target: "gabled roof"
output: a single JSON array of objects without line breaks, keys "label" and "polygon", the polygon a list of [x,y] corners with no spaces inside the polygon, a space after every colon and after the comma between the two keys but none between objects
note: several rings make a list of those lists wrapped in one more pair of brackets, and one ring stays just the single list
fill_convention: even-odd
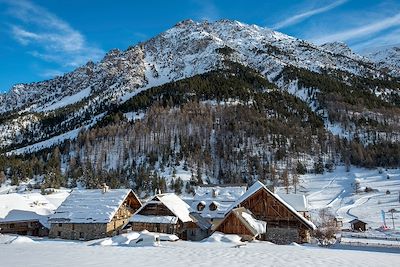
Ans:
[{"label": "gabled roof", "polygon": [[351,224],[353,224],[359,222],[364,223],[362,224],[367,224],[367,223],[357,218],[355,219],[354,219],[348,222]]},{"label": "gabled roof", "polygon": [[154,197],[153,200],[158,200],[161,202],[174,214],[183,222],[186,222],[193,221],[191,217],[190,216],[190,212],[192,211],[189,205],[183,201],[180,197],[173,193],[167,193],[163,194],[159,194]]},{"label": "gabled roof", "polygon": [[230,210],[236,207],[237,207],[243,202],[251,196],[260,190],[264,190],[266,191],[279,202],[287,208],[294,215],[299,219],[308,227],[314,230],[316,229],[316,226],[310,221],[305,218],[293,207],[286,202],[280,197],[269,190],[264,184],[259,181],[257,181],[232,205]]},{"label": "gabled roof", "polygon": [[[192,211],[189,205],[183,201],[183,200],[173,193],[166,193],[164,194],[159,194],[154,196],[151,200],[147,202],[139,209],[136,212],[130,219],[131,222],[143,222],[148,222],[150,223],[158,221],[160,224],[161,222],[165,223],[176,223],[178,219],[184,222],[191,222],[194,220],[189,216]],[[141,215],[140,213],[147,205],[154,203],[161,203],[176,216],[152,215]],[[163,217],[168,217],[168,219],[163,219]],[[177,220],[171,218],[173,217]]]},{"label": "gabled roof", "polygon": [[111,221],[115,214],[128,196],[131,193],[135,195],[131,189],[110,189],[103,193],[101,189],[96,189],[92,190],[75,190],[70,195],[60,206],[52,216],[50,217],[49,222],[56,223],[54,222],[73,223],[107,223]]},{"label": "gabled roof", "polygon": [[[253,235],[253,236],[257,236],[266,232],[267,223],[263,221],[255,219],[251,213],[250,211],[243,207],[239,207],[239,208],[232,209],[225,219],[225,220],[228,219],[230,213],[231,214],[237,217],[243,224]],[[222,221],[221,224],[223,223]]]},{"label": "gabled roof", "polygon": [[0,222],[7,222],[30,221],[35,220],[39,221],[44,226],[48,226],[47,220],[49,215],[53,213],[56,207],[52,204],[42,195],[38,193],[22,194],[13,193],[9,194],[0,195]]}]

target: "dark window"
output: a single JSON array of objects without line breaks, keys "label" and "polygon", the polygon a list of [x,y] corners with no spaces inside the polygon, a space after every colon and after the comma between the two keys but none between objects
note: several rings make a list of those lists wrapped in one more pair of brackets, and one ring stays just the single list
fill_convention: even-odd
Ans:
[{"label": "dark window", "polygon": [[61,236],[61,232],[59,230],[57,233],[58,238],[59,237]]},{"label": "dark window", "polygon": [[204,210],[205,206],[202,202],[199,202],[197,206],[197,210],[200,211]]},{"label": "dark window", "polygon": [[62,227],[62,223],[58,223],[58,226],[61,227]]},{"label": "dark window", "polygon": [[79,238],[82,239],[84,238],[84,233],[82,232],[79,233]]},{"label": "dark window", "polygon": [[76,225],[72,224],[72,230],[75,230],[75,226]]},{"label": "dark window", "polygon": [[15,228],[15,224],[13,222],[11,225],[10,223],[10,228]]},{"label": "dark window", "polygon": [[209,209],[212,211],[213,211],[217,210],[218,206],[213,202],[209,205]]}]

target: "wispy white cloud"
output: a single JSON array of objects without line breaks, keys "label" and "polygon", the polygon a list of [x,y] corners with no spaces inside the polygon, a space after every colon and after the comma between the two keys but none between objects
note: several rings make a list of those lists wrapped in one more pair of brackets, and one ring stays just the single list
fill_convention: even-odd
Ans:
[{"label": "wispy white cloud", "polygon": [[299,13],[281,21],[272,26],[273,29],[277,30],[291,26],[299,23],[310,17],[326,12],[339,6],[342,5],[348,1],[349,0],[338,0],[326,6],[325,6],[313,9]]},{"label": "wispy white cloud", "polygon": [[214,4],[212,0],[194,0],[194,1],[199,7],[198,11],[196,12],[196,16],[201,20],[214,21],[220,18],[219,11],[215,4]]},{"label": "wispy white cloud", "polygon": [[10,1],[12,0],[3,0],[8,6],[7,14],[12,17],[14,22],[10,24],[10,32],[13,38],[20,44],[27,47],[29,54],[43,60],[58,64],[60,68],[71,67],[76,67],[84,64],[89,60],[98,61],[105,52],[101,49],[88,43],[85,37],[79,31],[75,29],[66,22],[47,10],[26,0]]},{"label": "wispy white cloud", "polygon": [[400,13],[382,20],[373,22],[365,25],[353,28],[347,30],[312,38],[314,42],[319,43],[323,43],[335,41],[346,41],[353,40],[375,34],[393,27],[400,25]]}]

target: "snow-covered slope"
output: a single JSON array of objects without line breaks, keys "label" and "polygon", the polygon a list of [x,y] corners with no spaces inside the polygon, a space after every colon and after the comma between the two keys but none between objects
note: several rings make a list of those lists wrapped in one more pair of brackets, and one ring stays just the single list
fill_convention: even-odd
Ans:
[{"label": "snow-covered slope", "polygon": [[394,76],[400,76],[400,44],[396,44],[398,45],[394,45],[388,46],[375,48],[364,51],[366,57],[370,58],[378,67],[384,69]]},{"label": "snow-covered slope", "polygon": [[[200,23],[188,20],[179,23],[170,29],[145,42],[130,47],[124,51],[116,49],[109,51],[99,63],[89,62],[85,65],[69,73],[51,80],[28,84],[20,84],[13,86],[9,92],[0,96],[0,147],[19,146],[23,143],[35,143],[64,133],[88,125],[91,117],[97,116],[142,91],[152,87],[210,71],[227,67],[227,62],[235,62],[253,68],[270,80],[274,79],[287,66],[306,69],[310,71],[327,73],[339,70],[345,73],[363,77],[382,78],[386,75],[367,59],[353,53],[343,44],[337,43],[320,46],[265,28],[229,20],[221,20],[213,23],[205,22]],[[282,89],[287,90],[288,84],[280,80],[277,85]],[[46,119],[54,124],[46,126],[41,122]],[[298,90],[294,90],[294,94],[298,95]]]},{"label": "snow-covered slope", "polygon": [[117,49],[112,50],[98,63],[90,62],[72,72],[51,80],[35,83],[14,85],[7,94],[0,96],[4,99],[0,104],[0,112],[10,111],[22,108],[26,110],[47,111],[80,101],[86,97],[93,97],[97,94],[107,94],[111,99],[146,85],[149,80],[156,79],[161,83],[195,75],[221,66],[222,61],[226,55],[217,49],[227,47],[232,48],[230,59],[254,67],[266,73],[271,73],[286,65],[291,65],[316,71],[327,68],[339,69],[361,75],[370,75],[379,76],[380,73],[365,61],[359,61],[363,58],[353,53],[343,44],[336,43],[332,45],[317,46],[309,42],[297,39],[269,29],[228,20],[223,20],[212,23],[205,22],[199,23],[188,20],[177,24],[172,28],[148,41],[129,48],[124,52]]},{"label": "snow-covered slope", "polygon": [[[382,216],[382,211],[386,212],[387,220],[387,226],[391,227],[389,220],[390,214],[388,211],[393,208],[397,209],[399,204],[400,176],[400,169],[379,170],[375,169],[371,170],[356,168],[351,169],[350,172],[346,172],[344,167],[342,166],[337,168],[334,172],[321,175],[308,174],[301,177],[302,185],[301,191],[307,195],[308,202],[311,210],[315,212],[312,216],[314,220],[318,217],[317,212],[323,208],[331,208],[335,215],[344,218],[344,228],[350,228],[349,221],[357,218],[368,223],[368,226],[374,229],[378,228],[383,225]],[[359,183],[359,187],[356,191],[355,182]]]}]

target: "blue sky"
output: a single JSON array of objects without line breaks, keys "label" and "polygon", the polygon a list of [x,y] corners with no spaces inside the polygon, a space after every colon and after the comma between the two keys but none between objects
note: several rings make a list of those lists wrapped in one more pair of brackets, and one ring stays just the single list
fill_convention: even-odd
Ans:
[{"label": "blue sky", "polygon": [[129,46],[145,40],[171,27],[179,21],[189,18],[196,20],[215,20],[224,18],[233,19],[246,23],[269,27],[287,34],[319,43],[338,40],[346,42],[357,52],[367,48],[400,43],[400,0],[298,0],[260,1],[248,0],[244,1],[226,0],[147,1],[97,0],[0,0],[0,91],[7,91],[15,83],[38,81],[51,78],[84,64],[89,60],[98,61],[109,50],[113,48],[125,49]]}]

